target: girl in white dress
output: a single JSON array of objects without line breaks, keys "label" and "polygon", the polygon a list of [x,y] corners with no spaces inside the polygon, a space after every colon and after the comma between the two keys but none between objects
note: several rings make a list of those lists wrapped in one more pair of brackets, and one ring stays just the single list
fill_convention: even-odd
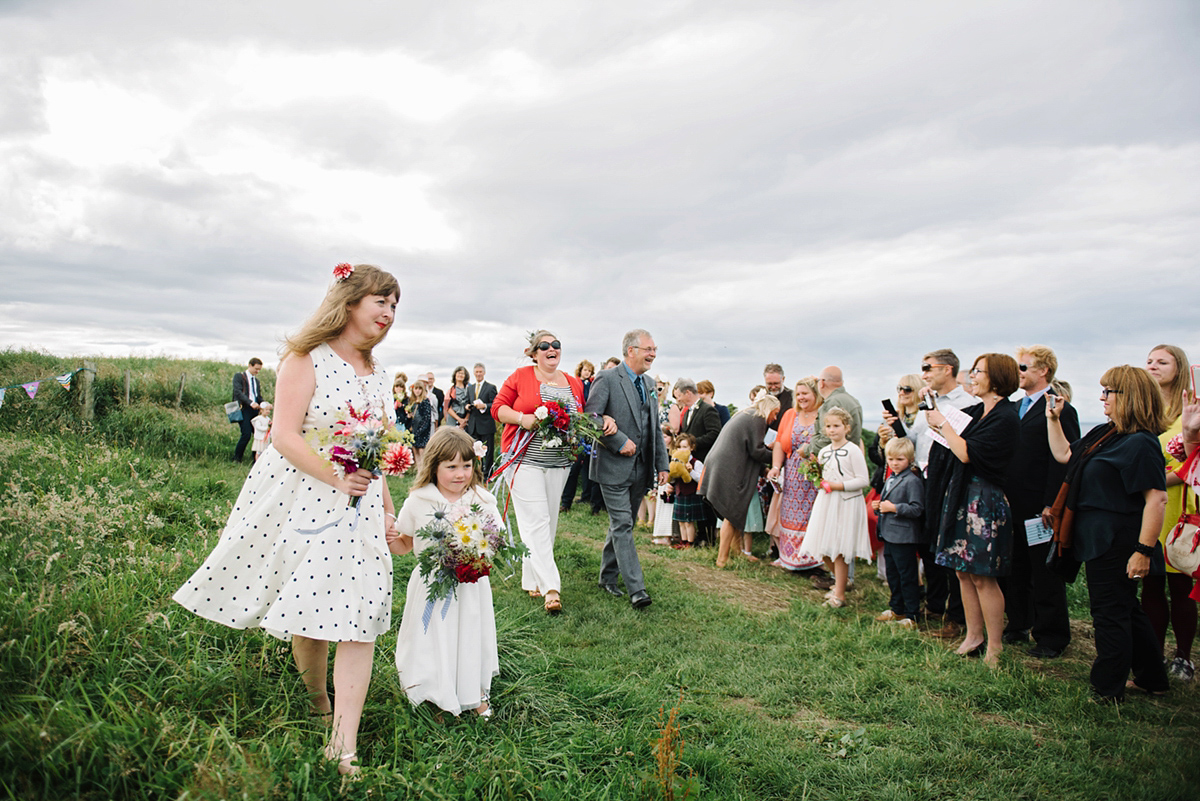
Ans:
[{"label": "girl in white dress", "polygon": [[[364,469],[351,474],[337,473],[324,454],[337,421],[346,417],[347,403],[394,421],[389,375],[377,367],[371,351],[391,330],[400,289],[394,277],[372,265],[338,265],[334,283],[317,312],[286,344],[278,371],[271,446],[253,466],[220,539],[204,563],[173,598],[198,615],[233,628],[259,628],[291,643],[297,667],[309,692],[314,714],[332,718],[331,736],[324,753],[344,775],[356,772],[357,731],[371,674],[374,640],[390,627],[392,561],[385,535],[394,524],[394,508],[385,483]],[[334,678],[337,706],[333,711],[327,688],[329,642],[337,642]],[[348,508],[351,496],[362,498],[356,509]]]},{"label": "girl in white dress", "polygon": [[[472,583],[460,583],[448,604],[437,600],[431,613],[427,609],[428,584],[421,578],[418,566],[410,576],[402,620],[397,637],[396,664],[402,689],[415,707],[426,700],[457,717],[464,709],[472,709],[483,718],[492,716],[488,698],[492,678],[499,673],[497,641],[490,583],[487,575]],[[420,552],[434,543],[430,539],[415,534],[432,520],[436,512],[478,504],[483,512],[502,520],[494,496],[484,488],[481,467],[474,451],[474,441],[460,427],[439,427],[430,440],[413,486],[401,509],[397,525],[399,546],[393,550]]]},{"label": "girl in white dress", "polygon": [[826,597],[826,605],[837,608],[844,607],[848,570],[848,560],[863,558],[870,561],[872,557],[867,522],[867,512],[862,490],[868,486],[870,474],[861,447],[846,440],[851,426],[850,414],[835,406],[825,413],[824,429],[831,442],[818,453],[818,460],[822,467],[821,491],[814,503],[806,534],[799,553],[822,558],[835,577],[835,585]]}]

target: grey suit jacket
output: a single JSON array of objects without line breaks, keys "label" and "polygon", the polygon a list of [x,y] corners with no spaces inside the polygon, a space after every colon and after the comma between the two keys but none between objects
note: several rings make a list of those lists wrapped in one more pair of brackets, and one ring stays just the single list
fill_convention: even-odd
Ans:
[{"label": "grey suit jacket", "polygon": [[662,472],[668,470],[668,458],[658,422],[658,403],[653,380],[644,380],[648,400],[643,403],[624,366],[619,365],[597,374],[590,391],[585,408],[587,412],[611,416],[619,428],[613,435],[602,438],[600,446],[590,462],[589,477],[601,484],[622,485],[638,479],[633,473],[636,456],[623,456],[619,452],[629,440],[633,440],[647,470],[646,480],[648,485],[653,481],[650,472]]},{"label": "grey suit jacket", "polygon": [[919,472],[909,469],[902,474],[890,489],[886,489],[880,500],[892,501],[898,509],[895,513],[882,513],[878,515],[877,535],[881,541],[899,544],[917,544],[926,542],[923,517],[924,509],[924,482]]}]

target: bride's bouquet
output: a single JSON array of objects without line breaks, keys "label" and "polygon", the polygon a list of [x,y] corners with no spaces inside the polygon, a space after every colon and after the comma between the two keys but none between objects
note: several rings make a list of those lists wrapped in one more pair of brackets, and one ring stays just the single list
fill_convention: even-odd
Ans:
[{"label": "bride's bouquet", "polygon": [[[364,468],[377,476],[383,474],[394,476],[402,475],[414,464],[414,456],[409,444],[413,439],[409,432],[399,430],[386,419],[374,415],[368,410],[357,411],[352,403],[347,402],[346,417],[339,419],[331,437],[332,445],[328,450],[328,458],[339,478]],[[350,507],[357,507],[362,496],[351,496]]]},{"label": "bride's bouquet", "polygon": [[424,537],[434,543],[421,551],[418,557],[419,573],[428,586],[427,603],[431,605],[438,600],[454,595],[459,584],[476,582],[496,568],[514,568],[529,552],[525,545],[519,542],[510,542],[498,519],[475,503],[468,508],[459,506],[435,511],[430,522],[415,533],[415,537]]}]

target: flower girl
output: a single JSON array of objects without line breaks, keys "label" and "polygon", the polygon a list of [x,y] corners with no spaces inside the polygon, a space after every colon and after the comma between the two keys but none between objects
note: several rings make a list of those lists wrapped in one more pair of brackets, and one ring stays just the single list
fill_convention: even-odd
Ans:
[{"label": "flower girl", "polygon": [[[488,695],[492,678],[499,673],[497,642],[491,588],[487,575],[472,575],[464,564],[454,593],[430,601],[430,587],[434,574],[422,579],[420,566],[414,569],[408,584],[406,600],[396,648],[396,663],[402,688],[414,706],[426,701],[456,716],[468,708],[482,717],[491,717]],[[392,552],[423,551],[438,545],[428,534],[431,526],[476,511],[473,521],[483,518],[499,527],[500,516],[494,496],[485,489],[473,439],[459,427],[440,427],[429,440],[422,462],[396,524],[399,540]]]},{"label": "flower girl", "polygon": [[837,608],[844,607],[849,561],[859,556],[870,561],[872,553],[868,531],[866,505],[861,491],[868,486],[870,476],[861,446],[846,439],[852,423],[849,413],[835,406],[824,414],[824,429],[831,442],[818,453],[818,461],[822,468],[821,490],[814,503],[807,532],[799,553],[824,558],[827,568],[832,567],[836,585],[827,596],[826,605]]}]

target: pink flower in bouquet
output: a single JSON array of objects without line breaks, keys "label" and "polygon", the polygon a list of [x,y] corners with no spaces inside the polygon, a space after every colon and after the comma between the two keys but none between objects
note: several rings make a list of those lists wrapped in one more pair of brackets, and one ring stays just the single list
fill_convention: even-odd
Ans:
[{"label": "pink flower in bouquet", "polygon": [[413,451],[407,446],[401,443],[394,443],[387,448],[383,455],[381,462],[381,468],[384,473],[391,476],[397,476],[402,475],[410,469],[414,463]]},{"label": "pink flower in bouquet", "polygon": [[339,477],[344,477],[345,475],[352,474],[358,470],[359,464],[355,456],[354,452],[340,445],[333,445],[329,451],[329,458],[335,470]]}]

